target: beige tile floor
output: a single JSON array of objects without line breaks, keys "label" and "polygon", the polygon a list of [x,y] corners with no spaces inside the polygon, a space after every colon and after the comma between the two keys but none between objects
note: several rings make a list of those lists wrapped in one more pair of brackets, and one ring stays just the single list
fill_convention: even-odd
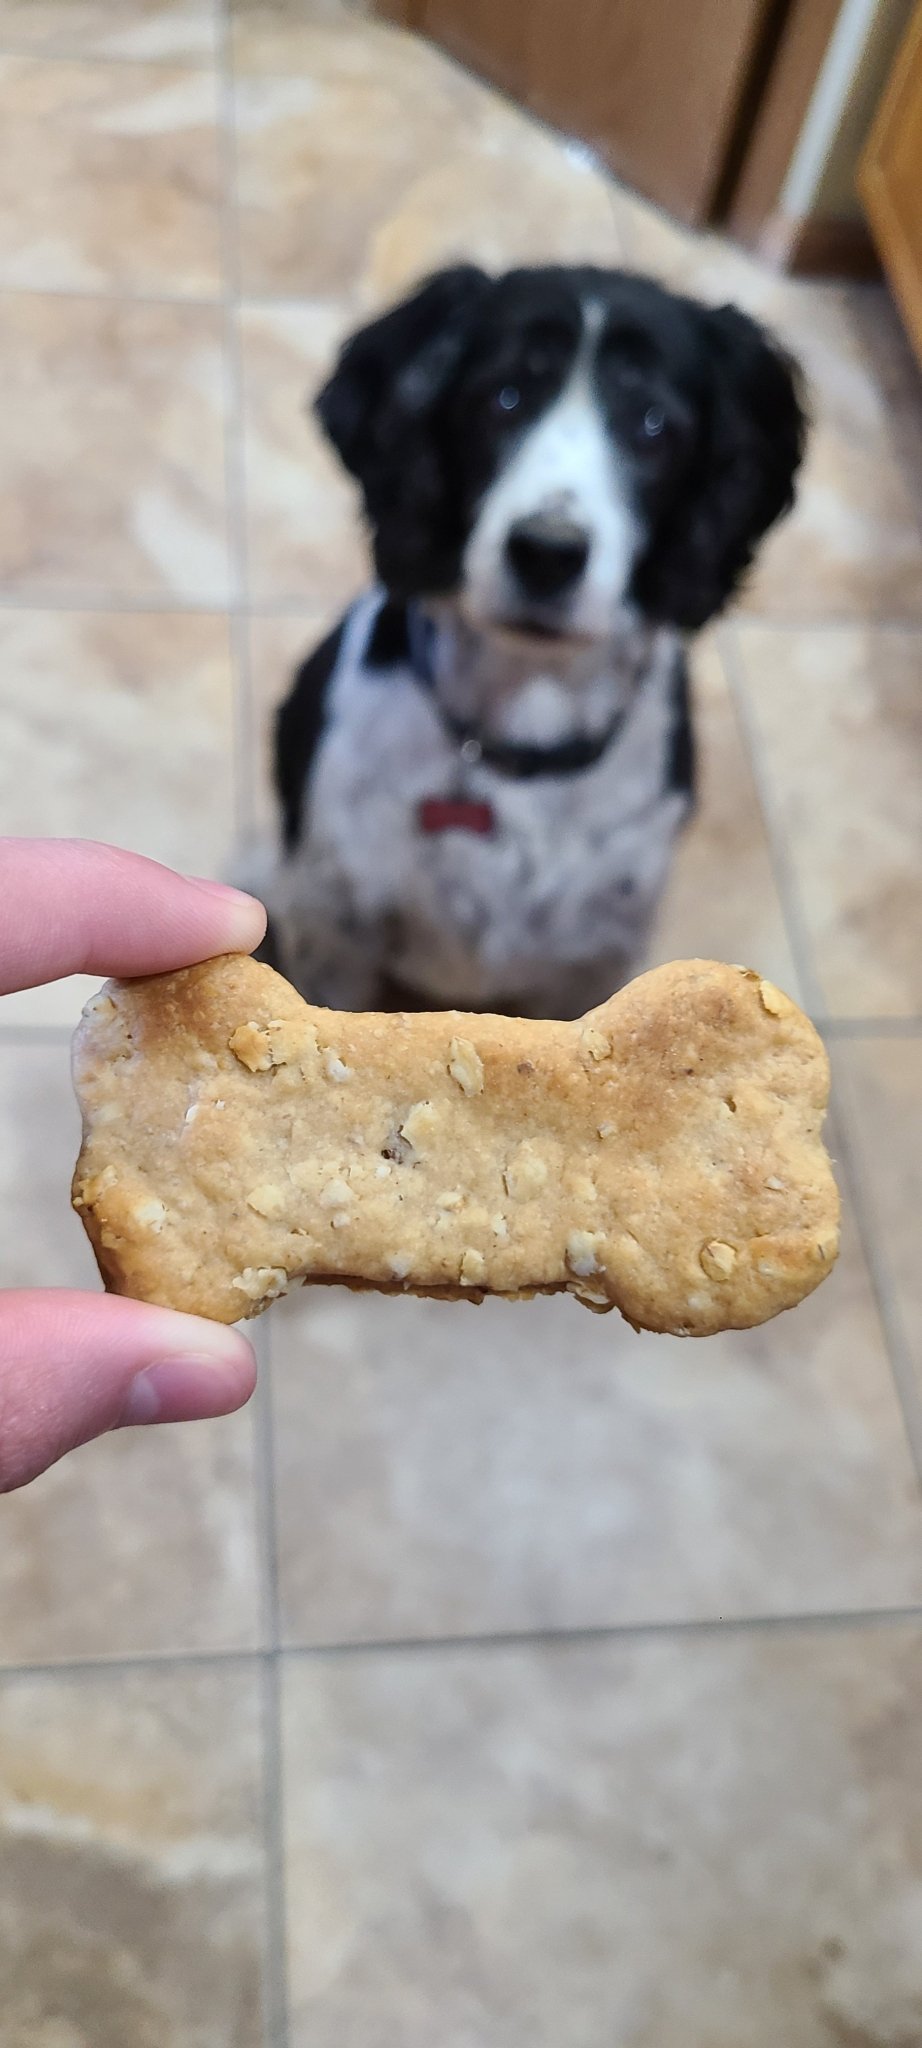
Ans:
[{"label": "beige tile floor", "polygon": [[[641,265],[715,300],[731,295],[773,323],[806,365],[816,422],[797,512],[767,548],[744,601],[696,655],[703,799],[674,873],[655,949],[749,958],[804,998],[828,1034],[836,1073],[835,1139],[846,1195],[845,1253],[835,1278],[796,1318],[692,1350],[581,1315],[570,1303],[464,1309],[335,1295],[282,1304],[260,1329],[262,1391],[250,1411],[228,1422],[117,1438],[85,1450],[3,1507],[0,1585],[0,2043],[6,2048],[652,2048],[919,2048],[922,2043],[922,1299],[918,1242],[922,1187],[922,400],[895,319],[881,291],[782,282],[718,240],[685,235],[437,54],[326,0],[0,0],[0,822],[5,830],[107,835],[192,871],[220,871],[236,835],[269,818],[264,729],[292,662],[363,579],[354,500],[302,411],[338,340],[360,314],[440,259],[590,258]],[[93,1281],[66,1192],[75,1139],[66,1040],[83,986],[67,983],[0,1009],[2,1279]]]}]

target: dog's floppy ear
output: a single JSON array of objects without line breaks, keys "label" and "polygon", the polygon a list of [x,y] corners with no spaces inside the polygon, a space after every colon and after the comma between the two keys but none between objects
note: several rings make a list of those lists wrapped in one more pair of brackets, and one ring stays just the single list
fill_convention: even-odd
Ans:
[{"label": "dog's floppy ear", "polygon": [[361,485],[378,576],[395,597],[448,588],[458,570],[458,509],[446,473],[443,442],[437,430],[437,409],[463,356],[474,315],[491,281],[475,266],[457,266],[435,273],[410,297],[351,338],[343,348],[335,371],[316,401],[316,414],[344,463]]},{"label": "dog's floppy ear", "polygon": [[638,578],[638,595],[656,615],[688,628],[698,628],[722,608],[751,560],[759,539],[793,503],[794,481],[803,453],[807,425],[798,370],[776,341],[737,308],[728,305],[715,309],[697,309],[704,324],[703,340],[708,368],[708,398],[699,451],[681,496]]},{"label": "dog's floppy ear", "polygon": [[343,347],[335,371],[316,399],[314,411],[349,472],[364,484],[367,470],[409,429],[422,420],[439,397],[462,353],[471,316],[489,282],[484,272],[472,265],[459,265],[436,272],[410,296],[350,338]]}]

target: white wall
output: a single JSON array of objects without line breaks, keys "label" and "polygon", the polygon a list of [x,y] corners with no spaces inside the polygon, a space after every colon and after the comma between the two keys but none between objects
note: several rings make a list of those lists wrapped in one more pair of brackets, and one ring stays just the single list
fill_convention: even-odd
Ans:
[{"label": "white wall", "polygon": [[788,219],[823,218],[857,218],[860,210],[854,187],[855,168],[867,133],[912,10],[913,0],[844,0],[786,178],[779,209]]}]

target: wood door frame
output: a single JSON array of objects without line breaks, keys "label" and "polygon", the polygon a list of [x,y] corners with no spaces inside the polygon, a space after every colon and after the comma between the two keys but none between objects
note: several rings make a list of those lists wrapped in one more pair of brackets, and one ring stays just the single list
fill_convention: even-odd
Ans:
[{"label": "wood door frame", "polygon": [[864,148],[858,167],[858,191],[868,219],[877,233],[889,278],[918,359],[922,364],[922,310],[919,305],[917,256],[906,242],[902,222],[891,203],[880,162],[880,149],[900,108],[906,88],[922,50],[922,0],[917,0]]},{"label": "wood door frame", "polygon": [[842,0],[790,0],[783,29],[779,38],[735,182],[718,217],[728,231],[747,246],[756,247],[776,215],[787,172],[818,79]]}]

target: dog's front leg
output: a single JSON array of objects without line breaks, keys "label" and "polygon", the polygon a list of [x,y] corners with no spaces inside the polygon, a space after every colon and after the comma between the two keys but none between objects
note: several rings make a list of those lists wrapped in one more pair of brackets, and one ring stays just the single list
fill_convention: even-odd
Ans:
[{"label": "dog's front leg", "polygon": [[522,1000],[518,1014],[533,1018],[551,1018],[563,1021],[578,1019],[610,997],[639,971],[641,963],[637,956],[626,951],[611,952],[595,961],[561,965],[539,989],[531,991]]},{"label": "dog's front leg", "polygon": [[295,985],[307,1001],[318,1006],[349,1011],[373,1009],[382,1005],[384,923],[359,915],[343,876],[319,863],[315,865],[297,857],[276,867],[263,881],[261,892],[270,922],[262,954]]}]

